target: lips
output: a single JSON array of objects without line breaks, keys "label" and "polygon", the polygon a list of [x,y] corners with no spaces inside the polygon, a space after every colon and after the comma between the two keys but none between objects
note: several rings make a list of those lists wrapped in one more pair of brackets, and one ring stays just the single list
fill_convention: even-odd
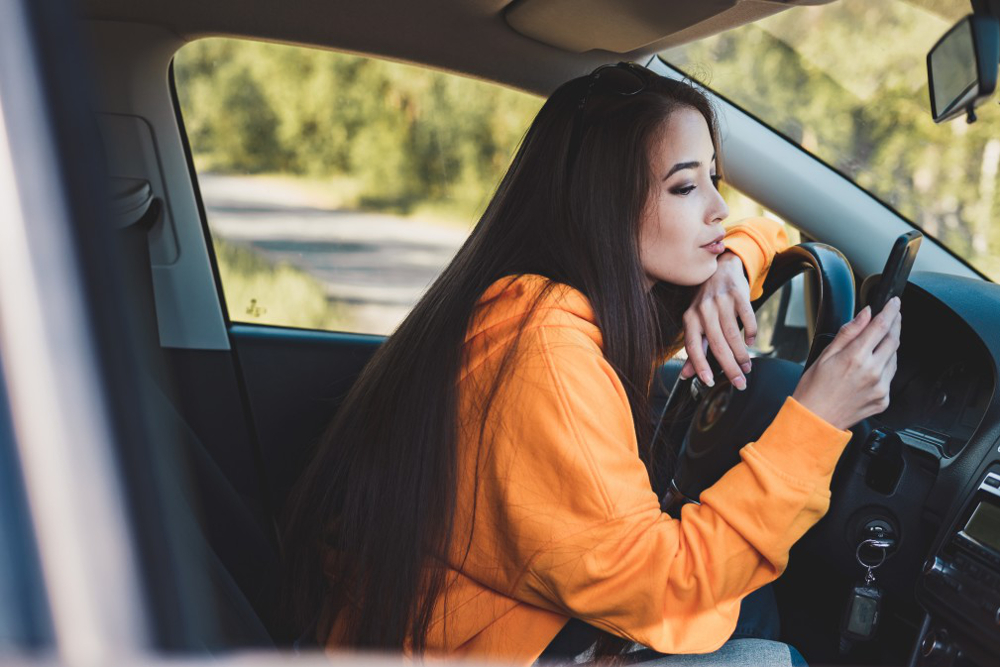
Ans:
[{"label": "lips", "polygon": [[702,245],[701,247],[707,247],[721,242],[725,239],[725,234],[721,234],[711,241],[707,243]]}]

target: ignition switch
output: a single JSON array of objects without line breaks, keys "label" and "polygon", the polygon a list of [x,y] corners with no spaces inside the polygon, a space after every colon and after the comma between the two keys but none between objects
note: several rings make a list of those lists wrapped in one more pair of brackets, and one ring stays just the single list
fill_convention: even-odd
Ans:
[{"label": "ignition switch", "polygon": [[[898,545],[898,536],[896,531],[890,523],[884,519],[878,518],[867,521],[861,529],[858,542],[859,544],[867,540],[877,540],[882,543],[886,543],[885,552],[888,554],[892,553]],[[868,554],[862,553],[862,558]]]}]

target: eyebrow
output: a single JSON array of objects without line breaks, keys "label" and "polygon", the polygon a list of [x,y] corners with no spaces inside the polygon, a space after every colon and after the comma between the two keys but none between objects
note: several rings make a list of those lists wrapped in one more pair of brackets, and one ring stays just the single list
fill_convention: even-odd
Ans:
[{"label": "eyebrow", "polygon": [[[697,168],[701,166],[700,161],[692,161],[688,162],[676,163],[667,173],[662,179],[665,180],[678,171],[685,169]],[[714,152],[711,161],[716,160],[716,156]]]}]

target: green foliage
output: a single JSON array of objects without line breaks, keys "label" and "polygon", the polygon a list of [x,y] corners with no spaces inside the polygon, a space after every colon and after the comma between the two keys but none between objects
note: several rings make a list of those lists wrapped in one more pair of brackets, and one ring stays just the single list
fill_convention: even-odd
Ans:
[{"label": "green foliage", "polygon": [[175,57],[175,75],[183,116],[198,165],[221,173],[271,172],[355,182],[355,205],[408,212],[418,208],[456,211],[471,224],[498,183],[522,135],[542,103],[538,98],[483,82],[401,64],[304,48],[226,39],[204,39],[185,46]]},{"label": "green foliage", "polygon": [[286,263],[273,264],[252,249],[230,243],[215,237],[213,241],[222,284],[230,317],[234,321],[302,328],[349,331],[355,329],[346,308],[329,300],[321,283],[306,273]]},{"label": "green foliage", "polygon": [[275,132],[276,114],[247,67],[237,67],[233,73],[223,79],[217,93],[225,114],[216,125],[211,144],[218,158],[220,168],[243,169],[252,172],[269,170],[276,159],[281,160],[282,151]]},{"label": "green foliage", "polygon": [[925,61],[926,53],[957,17],[969,11],[955,2],[872,2],[868,0],[844,0],[825,6],[793,9],[748,26],[663,53],[664,59],[690,73],[849,176],[991,276],[1000,279],[1000,229],[990,223],[1000,212],[996,183],[1000,152],[1000,115],[993,105],[982,108],[978,122],[968,127],[962,119],[938,126],[930,118]]}]

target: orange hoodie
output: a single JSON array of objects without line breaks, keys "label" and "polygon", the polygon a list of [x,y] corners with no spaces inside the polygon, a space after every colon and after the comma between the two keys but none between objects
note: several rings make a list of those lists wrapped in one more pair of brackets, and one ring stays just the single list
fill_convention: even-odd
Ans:
[{"label": "orange hoodie", "polygon": [[[465,364],[459,381],[460,421],[456,538],[448,562],[446,593],[438,602],[427,640],[430,653],[443,656],[497,659],[530,665],[572,616],[665,653],[701,653],[718,649],[734,630],[742,598],[783,572],[791,545],[827,511],[832,470],[851,434],[829,425],[790,397],[761,439],[742,448],[742,462],[701,495],[701,505],[684,506],[680,521],[662,513],[638,453],[631,413],[623,386],[602,353],[602,338],[587,300],[580,292],[560,284],[543,300],[523,336],[515,369],[500,389],[486,425],[488,448],[479,447],[482,400],[526,309],[547,281],[539,275],[500,279],[484,293],[467,334]],[[761,218],[730,228],[725,245],[741,256],[756,297],[774,254],[788,243],[780,224]]]}]

